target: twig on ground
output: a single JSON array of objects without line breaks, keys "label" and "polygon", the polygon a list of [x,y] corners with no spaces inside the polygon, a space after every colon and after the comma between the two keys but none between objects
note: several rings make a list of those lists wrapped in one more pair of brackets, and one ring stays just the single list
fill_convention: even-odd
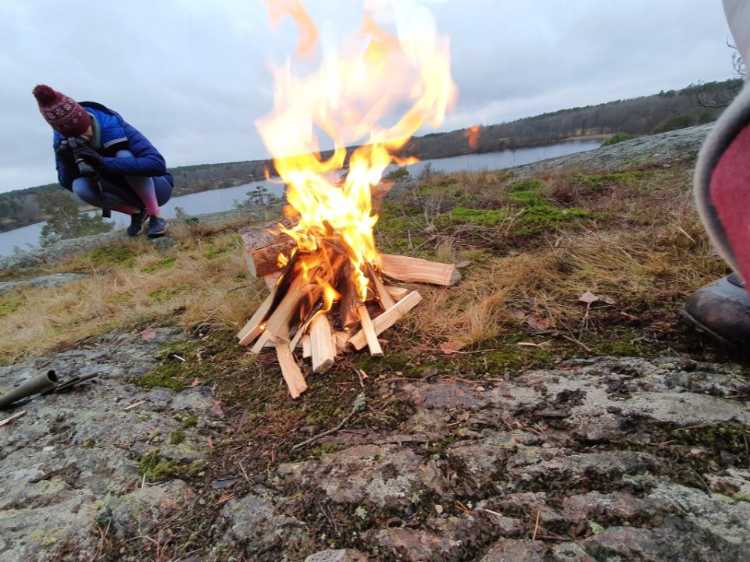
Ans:
[{"label": "twig on ground", "polygon": [[571,336],[569,336],[565,334],[560,334],[563,338],[574,343],[578,345],[588,352],[593,354],[593,350],[585,344],[579,340]]},{"label": "twig on ground", "polygon": [[494,515],[498,517],[504,518],[506,517],[502,514],[498,512],[489,509],[483,508],[478,508],[475,510],[488,513]]},{"label": "twig on ground", "polygon": [[536,520],[534,529],[532,537],[532,541],[535,541],[539,530],[540,520],[541,511],[538,511],[536,516]]},{"label": "twig on ground", "polygon": [[11,423],[17,419],[25,415],[28,412],[25,410],[21,410],[23,411],[18,412],[7,418],[2,420],[0,420],[0,427],[4,426]]},{"label": "twig on ground", "polygon": [[362,369],[356,368],[355,366],[354,370],[358,377],[361,388],[364,388],[364,382],[368,377],[367,373]]},{"label": "twig on ground", "polygon": [[140,400],[129,405],[124,408],[123,407],[123,411],[128,411],[133,409],[145,403],[145,400]]},{"label": "twig on ground", "polygon": [[251,482],[249,477],[241,461],[238,462],[238,467],[239,467],[242,473],[244,478],[245,478],[246,482],[250,483]]},{"label": "twig on ground", "polygon": [[364,393],[359,393],[355,398],[351,412],[341,420],[341,422],[335,427],[329,430],[325,431],[306,440],[293,446],[291,450],[294,451],[299,449],[323,437],[334,433],[340,430],[355,414],[365,409],[366,401]]}]

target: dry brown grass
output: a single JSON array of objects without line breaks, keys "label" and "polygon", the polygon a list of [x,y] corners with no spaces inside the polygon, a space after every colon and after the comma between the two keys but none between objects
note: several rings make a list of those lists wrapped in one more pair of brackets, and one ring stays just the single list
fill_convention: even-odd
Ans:
[{"label": "dry brown grass", "polygon": [[169,323],[187,327],[202,323],[222,324],[237,328],[257,304],[260,287],[247,280],[238,237],[235,233],[194,230],[190,233],[186,227],[174,233],[178,244],[163,253],[146,241],[117,244],[107,249],[88,253],[54,266],[54,271],[78,271],[88,273],[88,277],[76,283],[53,289],[23,289],[2,298],[21,304],[15,310],[0,317],[0,358],[7,362],[31,354],[39,354],[115,329],[144,326],[151,322],[162,324]]},{"label": "dry brown grass", "polygon": [[[523,337],[547,330],[579,336],[585,328],[602,333],[622,325],[659,329],[675,321],[678,307],[689,293],[727,271],[710,247],[691,202],[688,166],[667,170],[651,170],[605,179],[561,174],[545,177],[545,196],[565,206],[586,209],[591,219],[568,223],[523,237],[502,225],[484,230],[485,236],[465,238],[467,230],[454,225],[428,234],[411,233],[421,239],[421,252],[445,260],[470,260],[461,285],[448,290],[419,287],[426,299],[403,325],[410,338],[432,347],[446,339],[470,345],[509,335]],[[59,289],[25,289],[0,298],[0,359],[7,361],[61,347],[110,330],[168,323],[188,327],[201,323],[219,324],[235,330],[251,314],[264,290],[261,284],[247,280],[236,224],[220,228],[179,226],[172,231],[178,245],[162,253],[145,241],[119,244],[51,266],[50,271],[83,271],[91,274],[86,279]],[[443,187],[464,205],[490,209],[492,200],[507,206],[507,173],[485,172],[435,176],[427,195],[441,197]],[[590,326],[582,324],[590,320],[579,298],[586,291],[611,298],[615,304],[596,304]],[[391,223],[391,238],[404,238],[403,234]],[[419,209],[412,216],[421,217]]]},{"label": "dry brown grass", "polygon": [[[441,239],[436,250],[438,257],[460,259],[467,257],[473,261],[458,289],[432,290],[419,311],[414,325],[422,327],[422,337],[432,344],[440,340],[458,341],[468,346],[505,335],[558,330],[563,333],[578,334],[587,311],[578,298],[587,291],[612,299],[614,304],[598,303],[594,317],[599,319],[600,331],[631,324],[635,318],[642,330],[676,322],[679,306],[692,291],[726,273],[726,267],[711,248],[692,204],[688,170],[656,171],[637,181],[627,178],[629,187],[615,183],[611,189],[592,194],[576,188],[570,176],[545,177],[549,192],[555,192],[569,205],[580,206],[598,214],[582,228],[552,232],[536,237],[523,249],[498,256],[489,251],[452,252],[461,242]],[[488,178],[484,175],[470,185],[484,184]]]}]

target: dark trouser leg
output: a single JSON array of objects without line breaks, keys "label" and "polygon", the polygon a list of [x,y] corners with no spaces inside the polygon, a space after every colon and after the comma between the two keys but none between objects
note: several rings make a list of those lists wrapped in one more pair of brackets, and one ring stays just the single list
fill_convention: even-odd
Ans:
[{"label": "dark trouser leg", "polygon": [[130,215],[140,212],[140,202],[135,195],[127,190],[111,184],[107,184],[101,192],[95,179],[86,177],[81,177],[74,180],[72,185],[73,191],[78,197],[87,203],[99,208],[109,208]]}]

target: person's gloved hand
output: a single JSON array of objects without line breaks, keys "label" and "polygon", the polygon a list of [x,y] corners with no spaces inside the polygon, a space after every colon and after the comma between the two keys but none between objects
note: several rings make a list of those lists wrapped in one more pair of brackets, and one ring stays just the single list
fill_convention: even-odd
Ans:
[{"label": "person's gloved hand", "polygon": [[72,149],[75,160],[81,159],[98,171],[103,167],[103,158],[97,151],[87,144],[76,144]]},{"label": "person's gloved hand", "polygon": [[73,152],[69,143],[67,139],[62,139],[58,146],[56,150],[56,154],[63,163],[67,166],[71,168],[75,166],[75,158]]}]

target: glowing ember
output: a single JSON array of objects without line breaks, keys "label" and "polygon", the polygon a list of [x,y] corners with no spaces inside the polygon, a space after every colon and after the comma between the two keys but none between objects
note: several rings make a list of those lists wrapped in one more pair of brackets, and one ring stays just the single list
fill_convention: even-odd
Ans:
[{"label": "glowing ember", "polygon": [[[275,168],[287,187],[288,215],[295,223],[281,230],[296,242],[298,268],[305,280],[321,288],[326,311],[339,299],[336,258],[342,256],[352,266],[346,268],[359,300],[364,303],[368,296],[368,278],[371,269],[380,270],[380,261],[373,237],[373,228],[378,220],[372,209],[371,191],[391,163],[404,163],[396,154],[423,124],[440,125],[456,91],[451,77],[448,41],[438,36],[430,12],[410,0],[368,3],[362,25],[336,52],[324,55],[317,70],[303,76],[294,75],[291,62],[274,70],[274,111],[257,122],[258,129],[274,160]],[[268,0],[273,20],[291,16],[301,30],[297,56],[312,56],[316,49],[318,34],[312,19],[299,0]],[[329,159],[320,158],[322,133],[333,143],[334,152]],[[396,33],[387,32],[379,23],[389,16],[395,25]],[[346,146],[362,144],[347,158]],[[339,175],[347,164],[349,169],[342,180]],[[287,265],[282,256],[279,265]]]}]

